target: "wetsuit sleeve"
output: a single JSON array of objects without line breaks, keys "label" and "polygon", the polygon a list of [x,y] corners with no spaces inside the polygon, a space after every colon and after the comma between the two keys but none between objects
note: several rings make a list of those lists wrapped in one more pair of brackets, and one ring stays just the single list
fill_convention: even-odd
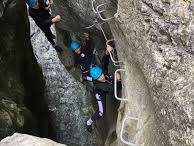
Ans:
[{"label": "wetsuit sleeve", "polygon": [[110,60],[110,55],[105,54],[102,59],[102,67],[103,69],[105,74],[108,74],[108,67]]}]

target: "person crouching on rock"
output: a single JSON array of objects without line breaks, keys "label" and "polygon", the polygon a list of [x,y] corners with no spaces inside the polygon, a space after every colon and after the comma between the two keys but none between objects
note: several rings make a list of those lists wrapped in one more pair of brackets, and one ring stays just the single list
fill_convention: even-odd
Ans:
[{"label": "person crouching on rock", "polygon": [[86,33],[85,31],[84,35],[85,43],[82,45],[80,45],[78,41],[74,40],[71,42],[70,47],[71,51],[73,51],[74,59],[74,63],[75,67],[79,67],[82,73],[82,77],[84,78],[88,78],[86,79],[89,80],[92,78],[88,76],[89,74],[89,72],[90,66],[95,64],[96,63],[94,54],[93,52],[94,48],[94,44],[92,38],[90,38],[89,33]]},{"label": "person crouching on rock", "polygon": [[26,0],[27,5],[28,3],[29,9],[28,7],[29,14],[35,22],[39,28],[43,31],[45,35],[48,40],[56,50],[57,51],[61,53],[63,51],[61,47],[60,47],[54,42],[55,36],[56,35],[53,35],[50,28],[53,23],[55,23],[59,22],[61,18],[60,15],[58,15],[54,17],[51,16],[49,8],[50,8],[49,2],[44,2],[44,0]]},{"label": "person crouching on rock", "polygon": [[86,127],[89,132],[92,132],[92,123],[99,119],[105,114],[106,108],[106,98],[105,100],[106,94],[110,93],[113,94],[114,92],[114,80],[118,80],[117,81],[117,90],[121,90],[122,86],[121,83],[121,79],[120,74],[117,74],[117,78],[115,79],[108,73],[108,68],[110,57],[108,52],[112,51],[113,48],[109,45],[107,45],[107,49],[105,55],[103,56],[102,63],[102,68],[98,66],[93,66],[90,70],[90,76],[92,77],[94,84],[94,88],[96,100],[98,105],[98,109],[91,117],[86,123]]}]

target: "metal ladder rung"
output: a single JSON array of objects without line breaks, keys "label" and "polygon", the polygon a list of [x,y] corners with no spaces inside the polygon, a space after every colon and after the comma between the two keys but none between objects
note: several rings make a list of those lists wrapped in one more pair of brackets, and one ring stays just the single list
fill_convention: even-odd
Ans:
[{"label": "metal ladder rung", "polygon": [[118,61],[114,60],[112,53],[108,51],[111,59],[115,66],[123,66],[119,64],[124,63],[122,61]]},{"label": "metal ladder rung", "polygon": [[[111,52],[109,52],[110,57],[115,66],[122,66],[123,64],[123,62],[121,61],[116,61],[113,56]],[[108,40],[106,42],[106,44],[107,46],[109,42],[116,41],[113,39]],[[122,64],[121,65],[121,63],[122,63]]]},{"label": "metal ladder rung", "polygon": [[101,7],[105,5],[107,5],[107,3],[103,3],[105,4],[101,4],[97,6],[96,11],[101,20],[106,21],[113,19],[115,17],[103,18],[101,14],[101,13],[107,11],[105,10],[100,10]]},{"label": "metal ladder rung", "polygon": [[116,76],[117,78],[117,72],[123,71],[123,72],[126,70],[122,69],[118,69],[115,71],[114,78],[114,94],[116,99],[122,101],[129,101],[125,98],[119,98],[117,95],[117,81]]},{"label": "metal ladder rung", "polygon": [[84,28],[89,29],[95,26],[95,24],[91,25]]},{"label": "metal ladder rung", "polygon": [[92,8],[93,12],[97,14],[98,13],[95,9],[94,4],[95,0],[92,0]]},{"label": "metal ladder rung", "polygon": [[139,123],[139,119],[135,117],[129,116],[129,115],[125,117],[123,121],[120,134],[120,138],[122,142],[130,146],[136,146],[136,144],[130,142],[125,140],[123,137],[124,126],[127,119],[134,120],[138,121]]},{"label": "metal ladder rung", "polygon": [[109,39],[107,38],[105,33],[102,27],[102,26],[104,23],[104,22],[100,24],[99,25],[99,26],[101,30],[106,41]]}]

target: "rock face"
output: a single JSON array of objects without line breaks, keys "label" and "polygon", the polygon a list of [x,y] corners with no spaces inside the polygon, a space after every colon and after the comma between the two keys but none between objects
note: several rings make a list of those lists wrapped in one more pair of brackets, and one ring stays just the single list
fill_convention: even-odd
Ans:
[{"label": "rock face", "polygon": [[[124,64],[125,73],[123,75],[123,97],[127,98],[129,102],[122,102],[119,111],[117,130],[117,135],[119,138],[123,120],[132,116],[139,119],[139,121],[127,119],[125,122],[123,137],[126,141],[142,145],[194,145],[193,120],[194,109],[193,101],[194,87],[193,83],[194,73],[193,67],[194,63],[193,50],[193,1],[188,1],[178,0],[174,1],[164,0],[151,1],[145,0],[118,0],[118,10],[114,20],[108,21],[112,32],[115,39],[117,51],[119,58]],[[91,3],[89,4],[85,1],[68,1],[64,2],[59,0],[56,0],[54,5],[57,11],[63,15],[63,21],[59,26],[67,29],[71,26],[70,30],[77,31],[79,27],[75,26],[83,22],[91,24],[93,19],[97,17],[91,10]],[[69,20],[77,23],[70,25],[64,22]],[[118,138],[117,145],[125,145]],[[67,8],[77,17],[72,18],[69,12]],[[117,11],[109,11],[113,15]],[[88,9],[90,11],[90,15],[87,15]],[[97,3],[102,3],[105,1],[98,1]]]},{"label": "rock face", "polygon": [[[69,145],[79,146],[84,145],[82,146],[89,145],[101,145],[101,141],[100,138],[94,130],[94,134],[90,134],[90,133],[86,131],[85,124],[86,121],[90,116],[93,109],[90,95],[88,95],[84,86],[80,82],[76,81],[70,73],[66,69],[59,59],[57,53],[50,43],[49,43],[40,29],[35,25],[34,21],[30,17],[31,30],[31,34],[33,34],[31,38],[32,43],[35,54],[39,63],[42,68],[44,77],[46,82],[46,95],[52,121],[52,125],[54,126],[54,130],[56,134],[56,140],[62,143]],[[56,30],[53,28],[53,33]]]},{"label": "rock face", "polygon": [[[112,7],[105,16],[109,14],[113,16],[117,8],[117,13],[114,19],[108,21],[110,28],[115,40],[118,58],[124,65],[120,66],[126,71],[122,73],[123,91],[123,98],[127,98],[126,102],[121,102],[117,124],[117,140],[111,135],[107,141],[107,145],[118,146],[129,145],[129,142],[144,146],[150,146],[154,145],[161,146],[194,145],[194,105],[193,101],[194,93],[194,47],[193,40],[194,36],[193,32],[194,26],[193,21],[194,5],[194,1],[178,0],[118,0],[118,6],[116,0],[108,4]],[[23,1],[17,1],[18,8],[16,12],[16,0],[8,1],[4,0],[0,2],[0,26],[1,30],[0,37],[0,84],[0,123],[1,131],[5,136],[19,130],[34,129],[33,133],[36,133],[41,124],[37,124],[37,118],[43,117],[42,115],[47,115],[46,111],[44,102],[39,103],[37,99],[43,99],[44,95],[44,84],[42,75],[33,55],[29,40],[28,24],[24,23],[27,17],[24,10],[25,6]],[[46,84],[46,101],[48,104],[53,125],[56,136],[56,140],[69,145],[103,145],[99,136],[96,131],[92,134],[87,133],[84,127],[84,123],[90,115],[92,110],[91,98],[87,93],[85,87],[73,78],[65,68],[58,58],[57,54],[46,39],[42,33],[31,20],[31,38],[34,50],[39,64],[42,68]],[[79,37],[84,27],[92,24],[94,19],[99,17],[92,12],[91,1],[61,0],[54,0],[53,11],[62,15],[62,20],[57,26],[57,28],[70,31],[73,37],[75,34]],[[98,37],[103,37],[98,27],[93,33]],[[103,3],[103,0],[99,0],[95,4]],[[25,105],[30,105],[27,109]],[[122,128],[123,132],[121,136]]]},{"label": "rock face", "polygon": [[[24,1],[8,0],[2,0],[0,3],[0,69],[0,133],[0,140],[4,137],[17,131],[20,132],[24,132],[34,134],[41,134],[45,136],[42,132],[48,128],[46,122],[43,127],[40,121],[44,121],[47,115],[45,112],[46,110],[44,100],[44,83],[42,79],[42,74],[41,70],[38,65],[33,54],[31,45],[30,40],[29,25],[27,17],[26,9]],[[33,108],[35,104],[37,107]],[[39,129],[39,132],[36,130]]]},{"label": "rock face", "polygon": [[[99,31],[100,27],[93,27],[89,29],[86,29],[86,27],[94,24],[94,19],[99,20],[99,23],[103,23],[99,19],[97,15],[93,12],[92,7],[91,1],[84,1],[68,0],[64,2],[63,0],[55,0],[53,5],[52,6],[52,10],[54,14],[60,14],[62,19],[63,20],[56,25],[57,31],[57,37],[58,35],[57,41],[61,46],[64,45],[60,42],[63,42],[65,37],[63,39],[63,34],[61,33],[64,30],[68,31],[73,39],[75,38],[79,40],[83,43],[83,31],[85,31],[90,32],[90,36],[93,38],[96,49],[100,57],[96,57],[99,58],[97,59],[102,58],[102,54],[104,54],[105,48],[105,39],[101,31]],[[101,135],[103,142],[105,142],[107,138],[107,136],[111,135],[114,130],[115,130],[115,126],[117,115],[118,102],[114,100],[115,99],[111,97],[107,97],[107,101],[106,99],[107,105],[106,114],[102,119],[98,121],[94,129],[98,129],[100,135]],[[67,50],[65,47],[65,59],[64,63],[66,68],[70,69],[72,74],[75,76],[76,72],[73,71],[72,66],[69,65],[70,63],[69,55]],[[102,26],[108,37],[112,36],[111,35],[110,30],[109,32],[108,22],[107,24],[103,24]],[[96,1],[95,4],[95,9],[98,4],[99,4],[104,1]],[[115,2],[113,5],[115,6]],[[88,88],[92,89],[91,87]]]},{"label": "rock face", "polygon": [[0,141],[0,146],[22,146],[20,145],[25,146],[65,146],[65,145],[57,143],[49,139],[43,138],[41,138],[25,134],[15,133],[15,134],[4,139]]},{"label": "rock face", "polygon": [[[117,132],[120,136],[121,123],[125,116],[131,116],[139,118],[139,122],[134,125],[135,120],[126,120],[124,128],[123,136],[128,141],[141,145],[194,145],[194,137],[193,128],[194,124],[193,120],[194,108],[193,100],[194,94],[194,71],[193,36],[194,38],[193,29],[194,26],[193,21],[193,8],[194,4],[193,1],[184,1],[180,0],[176,1],[165,1],[159,0],[155,1],[139,0],[119,0],[118,3],[117,19],[115,19],[114,23],[110,23],[112,31],[117,42],[117,49],[121,59],[124,63],[126,72],[123,76],[125,79],[124,84],[125,88],[123,94],[129,101],[121,105],[120,115],[118,119]],[[123,142],[119,141],[117,145],[121,146]]]}]

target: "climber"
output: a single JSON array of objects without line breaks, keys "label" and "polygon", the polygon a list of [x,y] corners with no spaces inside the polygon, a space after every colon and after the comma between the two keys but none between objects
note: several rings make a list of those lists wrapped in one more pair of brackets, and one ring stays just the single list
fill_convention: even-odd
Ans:
[{"label": "climber", "polygon": [[[107,49],[105,54],[103,57],[102,61],[103,63],[102,68],[98,66],[93,66],[90,70],[90,76],[91,76],[94,83],[94,87],[95,95],[98,105],[98,111],[96,111],[86,123],[86,127],[89,132],[92,132],[92,123],[99,119],[105,114],[106,107],[106,100],[105,98],[106,94],[110,93],[113,94],[114,90],[114,80],[111,75],[108,74],[108,67],[110,58],[109,53],[113,48],[109,45],[107,45]],[[120,74],[117,74],[116,81],[117,79],[117,90],[121,90],[121,79]]]},{"label": "climber", "polygon": [[79,41],[73,40],[71,43],[70,48],[74,53],[74,62],[75,66],[78,66],[78,64],[81,70],[82,74],[82,75],[84,78],[88,76],[90,67],[91,65],[95,65],[96,61],[95,63],[95,57],[93,53],[94,44],[92,38],[91,39],[89,33],[84,32],[86,33],[84,33],[85,43],[82,45],[81,45],[77,42]]},{"label": "climber", "polygon": [[29,14],[33,19],[39,28],[43,31],[45,35],[48,40],[57,51],[61,53],[63,51],[61,47],[60,47],[54,42],[55,36],[56,35],[53,35],[50,28],[52,24],[59,22],[61,18],[60,15],[58,15],[54,17],[51,16],[49,8],[50,8],[50,5],[48,1],[44,2],[44,0],[26,0],[27,5],[28,3],[29,9],[28,7]]}]

